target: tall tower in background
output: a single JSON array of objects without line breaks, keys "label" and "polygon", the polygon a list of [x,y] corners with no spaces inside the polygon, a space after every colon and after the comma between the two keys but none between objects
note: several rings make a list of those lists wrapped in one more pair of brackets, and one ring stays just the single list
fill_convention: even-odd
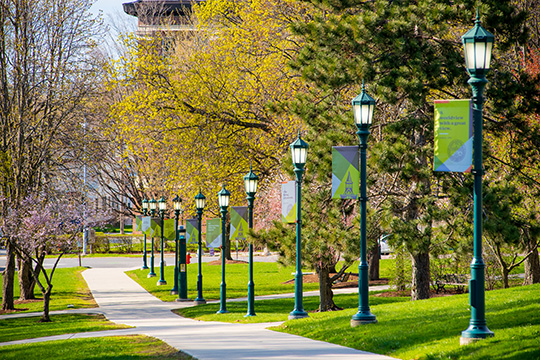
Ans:
[{"label": "tall tower in background", "polygon": [[132,2],[124,3],[123,8],[124,12],[138,18],[138,26],[137,35],[142,37],[147,36],[152,36],[159,32],[166,33],[181,31],[193,31],[194,29],[189,17],[193,2],[199,2],[204,0],[138,0]]}]

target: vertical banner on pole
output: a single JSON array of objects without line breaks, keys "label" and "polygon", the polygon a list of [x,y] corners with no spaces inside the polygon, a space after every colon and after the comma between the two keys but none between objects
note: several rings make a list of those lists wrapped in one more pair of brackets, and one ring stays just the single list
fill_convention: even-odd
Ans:
[{"label": "vertical banner on pole", "polygon": [[236,239],[241,242],[246,239],[246,234],[248,231],[248,224],[247,220],[248,214],[248,207],[243,206],[241,207],[231,207],[230,218],[230,240]]},{"label": "vertical banner on pole", "polygon": [[296,190],[295,181],[289,181],[281,183],[281,198],[282,222],[289,223],[296,223],[296,206],[297,208],[296,199]]},{"label": "vertical banner on pole", "polygon": [[141,215],[137,215],[135,218],[135,227],[134,231],[140,232],[141,230],[142,232],[142,219],[143,217]]},{"label": "vertical banner on pole", "polygon": [[150,235],[154,237],[160,237],[161,233],[161,228],[160,223],[161,225],[161,219],[159,218],[151,218],[151,233]]},{"label": "vertical banner on pole", "polygon": [[198,244],[198,219],[187,219],[186,222],[186,244]]},{"label": "vertical banner on pole", "polygon": [[164,222],[164,237],[168,240],[174,240],[176,239],[175,226],[175,220],[173,219],[165,219]]},{"label": "vertical banner on pole", "polygon": [[359,195],[360,172],[359,171],[359,150],[358,146],[334,146],[332,149],[332,199],[357,199]]},{"label": "vertical banner on pole", "polygon": [[161,222],[160,218],[144,217],[142,219],[142,224],[141,226],[143,234],[144,234],[151,237],[160,236],[161,227],[160,226],[160,222]]},{"label": "vertical banner on pole", "polygon": [[459,172],[470,172],[472,168],[472,161],[473,139],[472,102],[469,100],[437,100],[433,102],[435,107],[434,144],[434,171]]},{"label": "vertical banner on pole", "polygon": [[208,248],[216,248],[222,246],[221,222],[221,218],[216,218],[207,220],[206,235],[206,243]]}]

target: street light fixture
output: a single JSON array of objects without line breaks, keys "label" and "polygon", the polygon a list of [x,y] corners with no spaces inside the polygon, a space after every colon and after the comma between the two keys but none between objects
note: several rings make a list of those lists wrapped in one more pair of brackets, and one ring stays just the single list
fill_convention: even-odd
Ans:
[{"label": "street light fixture", "polygon": [[178,281],[179,269],[178,265],[179,257],[179,236],[178,225],[180,212],[182,209],[181,205],[182,201],[180,197],[177,195],[173,198],[173,202],[175,217],[175,256],[174,279],[174,283],[172,291],[171,289],[171,294],[178,294]]},{"label": "street light fixture", "polygon": [[361,257],[359,267],[359,303],[358,312],[352,316],[351,322],[351,326],[355,327],[362,324],[377,323],[376,316],[370,312],[369,303],[369,283],[368,274],[369,266],[367,262],[367,254],[366,223],[367,213],[366,209],[367,197],[366,185],[367,169],[366,161],[367,155],[367,140],[370,132],[369,129],[372,123],[375,104],[375,100],[366,93],[364,83],[362,83],[362,93],[352,100],[353,112],[355,123],[358,130],[357,133],[360,141],[361,177],[360,202],[361,206],[361,232],[360,236],[361,248]]},{"label": "street light fixture", "polygon": [[[259,178],[253,171],[250,164],[249,168],[249,172],[244,178],[244,186],[246,190],[247,197],[248,203],[248,227],[253,230],[253,203],[255,200],[255,194],[257,191],[257,185],[259,182]],[[253,280],[253,244],[249,242],[249,271],[248,294],[248,308],[246,316],[256,316],[255,311],[255,283]]]},{"label": "street light fixture", "polygon": [[200,189],[199,193],[195,197],[195,202],[197,210],[198,222],[198,267],[197,290],[197,297],[194,301],[196,305],[203,304],[207,301],[203,298],[202,283],[202,225],[201,227],[203,210],[206,204],[206,197],[202,194]]},{"label": "street light fixture", "polygon": [[[146,244],[147,242],[146,234],[144,234],[144,239],[143,258],[143,265],[141,269],[143,270],[148,269],[147,262],[147,248]],[[145,216],[145,218],[148,214],[148,201],[146,198],[142,200],[142,204],[143,216]]]},{"label": "street light fixture", "polygon": [[164,278],[164,268],[165,264],[164,257],[164,220],[165,212],[167,208],[167,204],[165,198],[162,196],[158,202],[159,210],[161,221],[161,244],[160,251],[161,255],[160,268],[160,278],[157,283],[158,287],[160,285],[166,285],[167,283],[165,279]]},{"label": "street light fixture", "polygon": [[[151,252],[150,271],[148,275],[147,274],[147,278],[156,277],[156,275],[154,271],[154,237],[152,233],[151,240]],[[148,202],[149,210],[150,208],[151,217],[154,218],[156,214],[157,201],[153,198]]]},{"label": "street light fixture", "polygon": [[309,145],[302,139],[299,131],[298,139],[293,142],[290,146],[292,155],[292,161],[295,167],[294,171],[296,175],[297,193],[296,247],[296,263],[295,286],[295,309],[289,314],[288,319],[298,319],[308,317],[308,313],[304,311],[303,304],[303,276],[301,268],[301,189],[302,177],[307,157],[307,152]]},{"label": "street light fixture", "polygon": [[223,187],[218,193],[218,200],[222,215],[221,222],[222,227],[221,232],[222,238],[221,261],[221,265],[222,279],[220,291],[220,308],[218,314],[228,313],[226,306],[226,282],[225,277],[226,249],[226,243],[225,239],[226,235],[226,223],[227,209],[229,205],[230,196],[230,192],[225,188],[224,184]]},{"label": "street light fixture", "polygon": [[474,252],[471,264],[471,279],[469,284],[471,315],[469,327],[461,333],[460,344],[466,344],[495,335],[488,329],[485,317],[485,281],[484,274],[485,264],[482,258],[482,185],[483,166],[482,151],[483,138],[482,134],[483,122],[482,115],[484,98],[483,93],[487,80],[484,75],[490,70],[491,53],[494,42],[494,35],[484,29],[481,25],[478,10],[477,13],[475,26],[465,34],[462,38],[465,53],[466,67],[470,77],[468,82],[471,86],[473,94],[473,155],[474,167],[472,171],[474,178]]}]

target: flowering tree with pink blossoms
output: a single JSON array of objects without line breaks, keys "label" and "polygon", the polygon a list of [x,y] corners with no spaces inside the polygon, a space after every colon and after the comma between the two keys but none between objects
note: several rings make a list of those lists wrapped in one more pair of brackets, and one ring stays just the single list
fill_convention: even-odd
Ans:
[{"label": "flowering tree with pink blossoms", "polygon": [[[34,281],[41,291],[43,298],[43,314],[39,322],[50,322],[49,313],[50,299],[53,287],[52,280],[58,264],[63,255],[76,248],[81,241],[83,227],[90,227],[100,225],[107,222],[112,218],[107,214],[97,214],[85,208],[83,204],[71,198],[30,197],[25,199],[17,210],[12,209],[0,225],[3,236],[14,248],[18,255],[23,259],[31,261],[35,266],[30,267]],[[51,269],[45,269],[42,264],[47,254],[55,254],[56,258]]]}]

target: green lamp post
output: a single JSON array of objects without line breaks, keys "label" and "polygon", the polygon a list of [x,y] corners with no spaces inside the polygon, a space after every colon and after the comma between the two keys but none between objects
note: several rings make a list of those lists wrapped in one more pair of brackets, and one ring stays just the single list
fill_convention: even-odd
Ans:
[{"label": "green lamp post", "polygon": [[179,233],[178,228],[179,216],[182,209],[181,205],[183,200],[177,195],[173,198],[173,202],[175,217],[175,258],[174,279],[174,283],[173,288],[170,293],[174,295],[178,293],[178,288],[179,256]]},{"label": "green lamp post", "polygon": [[[248,225],[249,229],[253,229],[253,206],[259,178],[252,170],[250,165],[250,170],[248,174],[243,177],[248,203]],[[249,271],[248,294],[248,308],[246,316],[256,316],[254,308],[254,300],[255,296],[254,292],[253,267],[253,245],[251,242],[249,245]]]},{"label": "green lamp post", "polygon": [[368,274],[369,266],[367,262],[366,220],[367,214],[366,208],[367,202],[366,180],[367,174],[366,158],[367,156],[367,140],[370,132],[369,129],[372,123],[374,109],[375,107],[375,100],[366,93],[364,83],[362,83],[362,93],[352,100],[353,112],[355,123],[358,130],[357,132],[360,142],[360,154],[361,164],[360,168],[361,172],[360,193],[361,215],[361,231],[360,235],[361,253],[359,268],[359,303],[358,312],[352,316],[351,322],[351,326],[355,327],[362,324],[377,323],[376,317],[370,312],[369,303],[369,283]]},{"label": "green lamp post", "polygon": [[202,284],[202,232],[202,225],[201,227],[203,210],[206,204],[206,197],[202,194],[201,189],[195,197],[195,202],[197,211],[198,221],[198,267],[197,290],[197,298],[193,301],[197,305],[206,303],[206,301],[203,297]]},{"label": "green lamp post", "polygon": [[[148,275],[147,274],[147,278],[156,277],[156,275],[154,271],[154,238],[152,234],[151,239],[151,248],[150,267],[150,271]],[[156,214],[157,201],[153,198],[148,202],[148,203],[151,214],[151,217],[154,218]]]},{"label": "green lamp post", "polygon": [[494,336],[493,332],[488,329],[485,317],[485,281],[484,274],[485,264],[482,257],[482,183],[483,167],[482,150],[483,138],[482,134],[483,122],[482,115],[484,98],[483,91],[488,81],[485,77],[490,68],[491,54],[494,42],[494,35],[484,29],[481,25],[478,10],[474,27],[462,36],[467,70],[470,76],[469,82],[473,93],[473,159],[474,193],[474,231],[473,236],[474,252],[471,264],[471,277],[469,285],[471,316],[469,327],[461,333],[460,344],[466,344],[481,339]]},{"label": "green lamp post", "polygon": [[303,304],[303,276],[301,268],[301,190],[302,177],[307,157],[308,144],[301,139],[300,132],[298,138],[290,145],[292,156],[292,160],[297,180],[296,182],[297,188],[296,190],[297,194],[296,239],[296,263],[295,286],[295,309],[289,314],[288,319],[298,319],[308,317],[308,313],[304,311]]},{"label": "green lamp post", "polygon": [[[143,266],[140,268],[143,270],[148,269],[147,262],[147,238],[145,233],[144,235],[144,239],[143,258]],[[146,198],[142,200],[142,204],[143,216],[145,216],[145,218],[148,214],[148,201]]]},{"label": "green lamp post", "polygon": [[165,265],[164,256],[164,219],[165,213],[167,206],[165,198],[162,196],[158,202],[160,218],[161,220],[161,237],[160,256],[161,254],[160,263],[160,278],[157,283],[158,286],[162,285],[166,285],[167,283],[164,277],[164,269]]},{"label": "green lamp post", "polygon": [[226,251],[226,243],[225,239],[226,235],[226,223],[227,209],[229,205],[230,196],[230,192],[225,188],[224,184],[223,187],[218,193],[218,199],[219,205],[221,209],[221,223],[222,227],[221,232],[222,238],[221,261],[221,268],[222,278],[220,290],[220,309],[216,312],[219,314],[228,313],[226,306],[226,291],[225,268],[226,260],[225,255]]}]

